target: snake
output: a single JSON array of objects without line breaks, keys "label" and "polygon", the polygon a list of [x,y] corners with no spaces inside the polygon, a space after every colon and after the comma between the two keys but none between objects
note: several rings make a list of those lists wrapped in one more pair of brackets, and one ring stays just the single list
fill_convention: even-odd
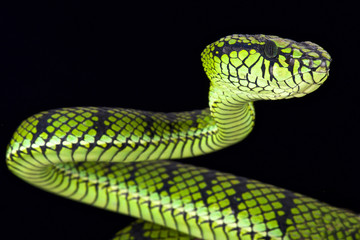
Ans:
[{"label": "snake", "polygon": [[[7,148],[6,159],[8,169],[23,180],[46,191],[96,207],[139,218],[115,234],[114,239],[164,239],[248,240],[261,239],[265,240],[292,239],[360,239],[360,217],[350,210],[334,207],[305,195],[255,180],[178,162],[173,160],[198,156],[220,150],[242,141],[253,130],[255,117],[254,102],[261,100],[276,100],[302,97],[318,89],[329,76],[331,57],[322,47],[309,41],[300,42],[272,35],[254,34],[234,34],[222,38],[207,46],[200,55],[206,76],[210,79],[209,106],[204,109],[180,112],[155,112],[123,108],[103,107],[68,107],[40,112],[24,120],[16,130]],[[247,160],[239,155],[233,157],[240,163]],[[228,160],[218,159],[218,163]]]}]

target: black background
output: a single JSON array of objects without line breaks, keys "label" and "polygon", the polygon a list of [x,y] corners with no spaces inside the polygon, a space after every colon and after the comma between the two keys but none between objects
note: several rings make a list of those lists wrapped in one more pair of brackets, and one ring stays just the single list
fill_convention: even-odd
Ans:
[{"label": "black background", "polygon": [[[206,108],[209,82],[202,70],[200,54],[204,47],[219,38],[234,33],[260,33],[276,35],[300,41],[310,40],[324,47],[333,57],[329,79],[318,91],[303,98],[272,102],[256,102],[256,127],[249,137],[242,143],[210,155],[182,161],[256,179],[302,193],[337,206],[360,212],[358,152],[359,144],[359,113],[358,109],[359,77],[357,32],[358,28],[357,15],[349,12],[352,7],[339,4],[332,6],[330,2],[272,2],[265,5],[261,2],[218,2],[202,4],[185,4],[125,3],[111,4],[103,2],[73,2],[53,1],[37,3],[31,1],[1,8],[0,20],[1,34],[0,38],[1,80],[0,156],[4,156],[7,144],[13,132],[23,119],[37,112],[53,108],[76,106],[115,106],[166,112]],[[11,174],[7,169],[4,157],[0,164],[0,201],[2,221],[0,235],[13,239],[108,239],[118,230],[131,222],[131,218],[94,208],[47,193],[28,185]]]}]

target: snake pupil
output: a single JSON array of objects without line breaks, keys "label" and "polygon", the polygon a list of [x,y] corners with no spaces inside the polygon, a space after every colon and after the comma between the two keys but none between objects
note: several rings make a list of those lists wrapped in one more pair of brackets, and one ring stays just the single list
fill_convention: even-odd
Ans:
[{"label": "snake pupil", "polygon": [[277,56],[278,50],[278,48],[276,44],[272,41],[266,41],[264,48],[265,55],[269,58],[275,58],[273,57]]}]

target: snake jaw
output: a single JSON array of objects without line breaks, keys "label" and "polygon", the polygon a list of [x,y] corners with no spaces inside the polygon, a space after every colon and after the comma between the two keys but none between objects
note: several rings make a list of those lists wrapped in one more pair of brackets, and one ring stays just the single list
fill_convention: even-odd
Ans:
[{"label": "snake jaw", "polygon": [[[271,81],[267,80],[268,85],[258,92],[250,91],[244,91],[248,99],[252,99],[253,101],[260,100],[273,100],[288,99],[296,97],[297,98],[302,97],[317,90],[325,81],[329,75],[329,69],[324,70],[322,68],[321,71],[308,71],[303,73],[299,73],[287,78],[282,81]],[[266,81],[265,79],[262,81]],[[290,86],[294,85],[294,87]]]},{"label": "snake jaw", "polygon": [[[286,97],[287,99],[290,98],[295,97],[297,98],[302,97],[308,94],[313,92],[319,88],[325,81],[329,75],[328,72],[328,71],[324,72],[319,72],[316,74],[321,74],[323,76],[317,81],[316,82],[314,77],[313,79],[312,77],[311,82],[305,81],[300,82],[297,86],[296,88],[288,89],[289,95],[290,96]],[[308,74],[313,75],[316,73],[313,72],[308,72]]]}]

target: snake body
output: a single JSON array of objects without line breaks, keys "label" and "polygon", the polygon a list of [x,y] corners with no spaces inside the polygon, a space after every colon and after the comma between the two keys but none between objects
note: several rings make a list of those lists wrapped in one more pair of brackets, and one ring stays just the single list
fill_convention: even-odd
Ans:
[{"label": "snake body", "polygon": [[133,216],[141,219],[117,233],[114,239],[268,239],[360,239],[360,218],[349,211],[333,207],[314,199],[277,187],[254,180],[167,160],[191,157],[219,150],[243,140],[252,130],[255,116],[253,102],[259,100],[277,100],[303,96],[317,89],[328,77],[331,57],[322,47],[310,42],[299,42],[270,35],[246,35],[238,34],[224,37],[206,47],[201,56],[205,71],[210,80],[209,108],[187,112],[169,113],[157,113],[131,109],[90,107],[65,108],[46,111],[36,114],[23,121],[13,135],[6,156],[8,167],[14,174],[28,182],[47,191],[97,207]]}]

